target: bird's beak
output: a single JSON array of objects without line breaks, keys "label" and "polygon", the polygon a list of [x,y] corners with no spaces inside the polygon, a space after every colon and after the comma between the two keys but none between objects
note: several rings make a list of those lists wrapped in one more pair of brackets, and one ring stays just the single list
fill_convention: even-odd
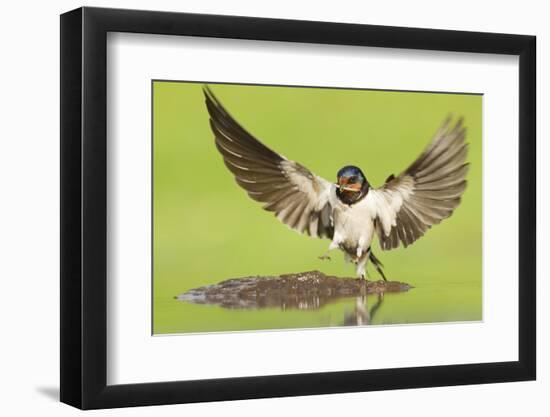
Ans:
[{"label": "bird's beak", "polygon": [[360,192],[361,190],[362,189],[357,189],[345,186],[347,185],[343,183],[337,183],[339,184],[335,184],[338,188],[340,192],[343,191],[356,192]]},{"label": "bird's beak", "polygon": [[345,178],[341,177],[342,178],[338,178],[338,182],[337,185],[339,189],[340,192],[344,190],[345,190],[346,186],[346,182]]}]

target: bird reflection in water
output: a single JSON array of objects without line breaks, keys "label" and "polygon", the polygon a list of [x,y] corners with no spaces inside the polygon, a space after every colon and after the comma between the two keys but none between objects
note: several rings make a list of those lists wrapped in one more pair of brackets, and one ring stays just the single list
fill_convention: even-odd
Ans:
[{"label": "bird reflection in water", "polygon": [[[369,299],[367,296],[367,291],[366,282],[364,282],[364,288],[361,289],[360,295],[356,296],[353,301],[353,309],[347,309],[344,315],[344,320],[342,324],[345,326],[359,326],[370,325],[373,321],[376,313],[380,308],[384,300],[384,292],[379,292],[371,297],[377,299],[369,308]],[[296,297],[295,295],[291,297],[281,297],[280,302],[280,306],[282,310],[292,309],[307,310],[317,310],[329,303],[342,300],[341,296],[329,297],[321,297],[317,295],[312,295],[309,297]]]},{"label": "bird reflection in water", "polygon": [[344,326],[359,326],[368,325],[372,323],[374,319],[376,313],[382,305],[384,298],[384,293],[378,293],[376,301],[369,310],[367,296],[356,297],[354,309],[345,313],[344,318]]}]

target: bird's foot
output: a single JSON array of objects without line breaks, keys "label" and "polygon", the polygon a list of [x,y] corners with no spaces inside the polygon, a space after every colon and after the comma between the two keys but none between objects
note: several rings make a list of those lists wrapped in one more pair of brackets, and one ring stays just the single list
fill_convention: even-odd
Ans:
[{"label": "bird's foot", "polygon": [[330,262],[331,258],[328,254],[324,254],[320,256],[319,255],[318,259],[323,260],[329,260]]}]

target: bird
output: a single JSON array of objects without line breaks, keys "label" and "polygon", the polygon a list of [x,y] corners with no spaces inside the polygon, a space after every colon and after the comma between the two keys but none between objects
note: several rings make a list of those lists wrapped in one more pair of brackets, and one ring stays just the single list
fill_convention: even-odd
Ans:
[{"label": "bird", "polygon": [[433,226],[451,216],[460,203],[467,184],[466,176],[468,171],[466,133],[462,117],[455,122],[448,116],[419,156],[399,175],[389,175],[383,185],[377,188],[372,186],[361,169],[353,165],[344,166],[336,172],[336,183],[316,175],[302,164],[287,158],[273,150],[250,133],[230,115],[207,85],[203,89],[210,127],[214,137],[215,145],[228,169],[239,186],[244,189],[250,198],[263,204],[263,209],[274,214],[280,221],[299,233],[312,237],[331,240],[327,251],[320,259],[331,259],[329,253],[336,249],[342,250],[346,261],[355,264],[357,277],[361,280],[371,280],[367,268],[369,260],[382,278],[387,281],[381,261],[373,254],[372,242],[377,236],[380,249],[387,251],[401,247],[406,248],[423,236]]}]

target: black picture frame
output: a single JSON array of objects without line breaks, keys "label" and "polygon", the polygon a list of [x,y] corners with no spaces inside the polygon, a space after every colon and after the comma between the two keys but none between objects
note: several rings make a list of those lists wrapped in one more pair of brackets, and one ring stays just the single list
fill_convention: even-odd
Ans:
[{"label": "black picture frame", "polygon": [[[88,409],[320,394],[532,380],[536,377],[536,96],[536,40],[533,36],[334,23],[148,11],[94,8],[83,7],[61,15],[61,306],[61,401],[82,409]],[[106,42],[108,32],[122,32],[345,45],[517,55],[519,59],[519,307],[519,361],[505,362],[299,374],[119,385],[106,385],[107,367],[107,179]]]}]

